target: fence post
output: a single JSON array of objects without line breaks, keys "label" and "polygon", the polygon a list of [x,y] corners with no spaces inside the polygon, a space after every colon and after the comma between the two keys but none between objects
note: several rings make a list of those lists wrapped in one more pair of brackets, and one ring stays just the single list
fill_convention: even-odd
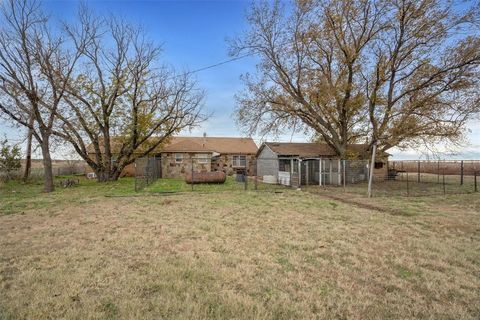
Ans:
[{"label": "fence post", "polygon": [[137,159],[136,159],[134,164],[135,172],[135,182],[134,180],[135,187],[135,191],[138,191],[137,186],[137,178],[138,180],[137,175]]},{"label": "fence post", "polygon": [[343,160],[343,184],[344,192],[346,192],[346,160]]},{"label": "fence post", "polygon": [[153,179],[151,180],[155,181],[157,178],[157,167],[156,158],[157,160],[156,154],[153,158],[153,164],[152,162],[153,168]]},{"label": "fence post", "polygon": [[409,195],[409,179],[408,170],[406,173],[407,187],[407,198]]},{"label": "fence post", "polygon": [[477,181],[477,172],[475,169],[474,174],[474,191],[477,192],[478,192]]},{"label": "fence post", "polygon": [[443,167],[443,191],[444,195],[446,195],[446,191],[445,178],[445,167]]},{"label": "fence post", "polygon": [[464,162],[465,161],[461,160],[461,174],[460,185],[463,185],[464,183]]},{"label": "fence post", "polygon": [[437,183],[441,182],[440,181],[440,160],[437,160]]},{"label": "fence post", "polygon": [[247,191],[248,187],[248,182],[247,180],[248,178],[246,165],[245,164],[244,171],[244,190]]},{"label": "fence post", "polygon": [[371,163],[369,169],[369,174],[368,193],[368,197],[371,198],[372,196],[372,191],[373,175],[373,171],[375,163],[375,159],[377,143],[375,142],[373,145],[372,155],[371,159]]},{"label": "fence post", "polygon": [[417,172],[418,170],[417,175],[417,182],[420,183],[420,161],[417,161]]},{"label": "fence post", "polygon": [[194,162],[193,164],[194,159],[192,155],[191,158],[191,191],[194,191]]}]

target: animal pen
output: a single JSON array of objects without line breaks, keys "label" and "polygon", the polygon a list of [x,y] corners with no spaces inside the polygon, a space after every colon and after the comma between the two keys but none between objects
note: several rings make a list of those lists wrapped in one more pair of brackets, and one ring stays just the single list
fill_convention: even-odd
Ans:
[{"label": "animal pen", "polygon": [[[273,174],[259,175],[257,160],[232,162],[234,165],[214,166],[214,157],[209,158],[192,156],[188,159],[184,159],[181,165],[174,159],[167,157],[150,157],[137,159],[135,166],[135,190],[147,189],[152,192],[181,192],[198,191],[202,192],[219,191],[243,191],[248,190],[277,191],[290,188],[297,189],[314,190],[320,192],[336,188],[344,192],[367,195],[367,191],[371,165],[368,160],[346,160],[327,158],[312,158],[282,157],[267,159],[277,166]],[[372,188],[373,196],[422,196],[427,195],[469,193],[478,191],[477,177],[480,172],[480,161],[401,161],[375,162],[372,174]],[[189,179],[194,180],[203,179],[207,172],[225,172],[225,179],[219,182],[187,183]]]},{"label": "animal pen", "polygon": [[368,174],[368,161],[359,160],[357,161],[323,158],[293,158],[279,157],[278,183],[287,186],[298,187],[311,185],[326,186],[341,186],[347,183],[356,183],[366,181]]}]

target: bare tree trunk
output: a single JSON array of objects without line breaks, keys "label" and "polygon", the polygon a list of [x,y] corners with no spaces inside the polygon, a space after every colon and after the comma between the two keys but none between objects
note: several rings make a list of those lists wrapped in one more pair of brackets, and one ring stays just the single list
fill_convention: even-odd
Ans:
[{"label": "bare tree trunk", "polygon": [[54,182],[52,162],[49,147],[49,138],[50,138],[48,134],[45,134],[44,136],[43,134],[41,146],[43,159],[44,173],[44,192],[53,192],[55,188],[54,187]]},{"label": "bare tree trunk", "polygon": [[26,160],[25,164],[25,168],[23,177],[23,181],[26,183],[28,181],[31,171],[31,162],[32,146],[33,130],[34,118],[32,115],[29,120],[29,126],[27,138]]}]

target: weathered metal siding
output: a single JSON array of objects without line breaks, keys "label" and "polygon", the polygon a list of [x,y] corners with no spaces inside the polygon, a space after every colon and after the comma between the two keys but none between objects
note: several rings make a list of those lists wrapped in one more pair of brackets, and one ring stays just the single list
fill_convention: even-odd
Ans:
[{"label": "weathered metal siding", "polygon": [[257,176],[261,176],[270,175],[277,176],[279,168],[278,160],[278,156],[269,147],[265,146],[260,153],[257,158]]}]

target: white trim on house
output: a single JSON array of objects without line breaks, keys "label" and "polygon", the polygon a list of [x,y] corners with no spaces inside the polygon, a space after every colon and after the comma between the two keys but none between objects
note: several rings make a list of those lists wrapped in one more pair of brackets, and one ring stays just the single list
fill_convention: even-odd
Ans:
[{"label": "white trim on house", "polygon": [[199,153],[195,155],[196,160],[197,158],[197,163],[200,164],[208,164],[210,159],[209,154],[207,153]]},{"label": "white trim on house", "polygon": [[[247,164],[246,159],[246,155],[232,155],[232,167],[235,168],[242,168],[246,167]],[[242,160],[244,164],[242,166]],[[237,158],[237,159],[234,158],[238,157]],[[243,161],[242,159],[243,157]]]}]

